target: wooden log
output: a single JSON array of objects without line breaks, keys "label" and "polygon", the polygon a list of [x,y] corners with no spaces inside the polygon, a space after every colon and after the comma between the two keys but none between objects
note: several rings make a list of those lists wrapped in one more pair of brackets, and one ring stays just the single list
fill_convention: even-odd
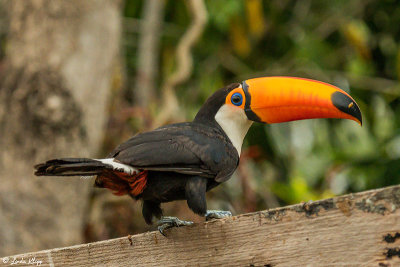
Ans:
[{"label": "wooden log", "polygon": [[158,232],[151,232],[109,240],[0,258],[0,264],[7,266],[19,262],[14,266],[30,266],[29,261],[39,266],[266,266],[400,266],[400,185],[385,188],[274,209],[235,216],[230,218],[201,223],[190,226],[166,230],[166,238]]}]

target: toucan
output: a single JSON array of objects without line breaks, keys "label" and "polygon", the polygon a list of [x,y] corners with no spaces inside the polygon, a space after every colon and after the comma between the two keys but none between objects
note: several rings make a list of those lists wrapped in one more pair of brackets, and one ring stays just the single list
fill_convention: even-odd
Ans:
[{"label": "toucan", "polygon": [[159,218],[159,230],[163,235],[165,229],[175,226],[189,225],[193,222],[183,221],[175,217],[163,217],[161,203],[177,200],[186,200],[189,208],[195,213],[210,219],[231,216],[229,211],[207,210],[206,192],[226,181],[230,178],[238,166],[243,140],[253,122],[268,124],[315,118],[340,118],[353,120],[362,125],[362,114],[357,104],[348,93],[332,85],[314,80],[292,77],[262,77],[246,80],[240,83],[234,83],[216,91],[203,105],[192,122],[177,123],[163,126],[154,130],[137,134],[114,149],[106,158],[100,159],[78,158],[60,158],[47,161],[34,166],[36,176],[96,176],[95,186],[110,189],[115,195],[128,195],[134,199],[143,201],[142,213],[146,224],[152,224],[154,217]]}]

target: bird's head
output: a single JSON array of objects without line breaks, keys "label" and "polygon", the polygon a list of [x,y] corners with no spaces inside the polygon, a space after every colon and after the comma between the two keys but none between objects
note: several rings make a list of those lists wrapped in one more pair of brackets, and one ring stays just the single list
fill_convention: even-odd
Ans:
[{"label": "bird's head", "polygon": [[195,119],[199,121],[208,119],[216,121],[228,136],[240,154],[240,149],[244,137],[253,121],[258,122],[271,124],[298,120],[320,118],[340,118],[353,120],[362,125],[362,117],[361,112],[356,102],[344,91],[332,85],[314,80],[291,77],[264,77],[246,80],[241,83],[234,84],[217,91],[214,95],[209,98],[197,115]]}]

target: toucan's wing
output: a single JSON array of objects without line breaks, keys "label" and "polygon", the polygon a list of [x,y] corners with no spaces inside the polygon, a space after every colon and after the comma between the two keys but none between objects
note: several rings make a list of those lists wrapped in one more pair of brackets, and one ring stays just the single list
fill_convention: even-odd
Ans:
[{"label": "toucan's wing", "polygon": [[180,123],[159,128],[153,131],[139,134],[133,137],[115,149],[109,156],[122,163],[130,165],[141,169],[161,171],[169,171],[192,175],[198,175],[203,177],[214,178],[220,182],[228,178],[236,168],[239,159],[236,151],[233,146],[224,134],[217,129],[200,124],[192,123]]}]

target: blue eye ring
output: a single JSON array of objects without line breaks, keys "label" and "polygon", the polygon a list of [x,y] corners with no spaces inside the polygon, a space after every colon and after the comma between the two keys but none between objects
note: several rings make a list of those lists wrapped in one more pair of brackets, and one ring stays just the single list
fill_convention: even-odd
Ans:
[{"label": "blue eye ring", "polygon": [[232,93],[231,99],[231,103],[236,106],[241,106],[243,102],[243,98],[242,94],[238,93],[234,93],[233,95]]}]

